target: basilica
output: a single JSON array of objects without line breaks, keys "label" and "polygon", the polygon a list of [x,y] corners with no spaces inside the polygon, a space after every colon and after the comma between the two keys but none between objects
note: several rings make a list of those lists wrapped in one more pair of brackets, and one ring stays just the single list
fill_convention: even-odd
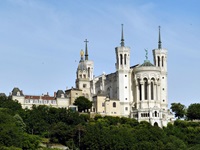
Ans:
[{"label": "basilica", "polygon": [[135,65],[131,66],[130,61],[130,48],[125,45],[123,29],[123,25],[122,24],[121,39],[121,45],[115,48],[116,61],[115,63],[116,71],[109,74],[102,73],[104,74],[97,76],[93,76],[94,65],[93,61],[89,59],[88,52],[87,44],[87,40],[84,42],[86,43],[85,50],[85,56],[83,50],[81,50],[81,56],[79,64],[77,70],[76,88],[82,90],[84,96],[93,101],[93,107],[91,111],[100,114],[105,115],[129,117],[137,119],[139,121],[148,121],[153,125],[157,125],[161,127],[166,126],[172,117],[168,109],[167,88],[167,50],[162,47],[160,28],[159,26],[158,43],[158,47],[152,50],[154,60],[152,64],[148,58],[147,54],[143,64]]},{"label": "basilica", "polygon": [[94,76],[94,62],[89,59],[89,54],[87,45],[88,41],[85,39],[85,51],[81,50],[79,63],[77,67],[76,75],[75,88],[68,89],[65,91],[59,90],[52,96],[47,95],[49,94],[36,96],[30,95],[26,95],[18,88],[14,88],[11,94],[13,100],[17,100],[21,103],[23,108],[31,108],[33,104],[36,105],[49,105],[55,107],[64,107],[78,109],[73,104],[76,98],[80,96],[84,96],[94,103],[89,113],[95,115],[98,114],[104,116],[108,115],[113,116],[126,117],[133,118],[139,121],[146,121],[153,125],[156,125],[160,127],[167,126],[167,123],[170,122],[173,117],[168,108],[167,85],[167,50],[162,47],[160,28],[159,26],[158,41],[158,47],[152,50],[153,54],[153,63],[148,60],[148,56],[146,53],[146,59],[143,64],[131,65],[130,62],[131,57],[130,52],[131,49],[127,46],[125,44],[123,29],[123,25],[122,24],[121,37],[121,42],[119,46],[115,48],[115,51],[116,59],[115,63],[116,71],[108,74],[104,73],[98,76]]}]

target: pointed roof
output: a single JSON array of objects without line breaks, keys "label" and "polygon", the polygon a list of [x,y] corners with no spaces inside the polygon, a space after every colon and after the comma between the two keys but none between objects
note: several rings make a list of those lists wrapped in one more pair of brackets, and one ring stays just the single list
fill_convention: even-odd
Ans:
[{"label": "pointed roof", "polygon": [[87,39],[83,42],[85,42],[85,60],[88,60],[88,52],[87,43],[90,41],[87,41]]},{"label": "pointed roof", "polygon": [[159,25],[159,34],[158,45],[158,49],[162,49],[162,45],[161,38],[160,29],[161,27]]},{"label": "pointed roof", "polygon": [[124,41],[123,28],[123,24],[121,24],[122,28],[121,35],[121,46],[123,47],[125,45]]}]

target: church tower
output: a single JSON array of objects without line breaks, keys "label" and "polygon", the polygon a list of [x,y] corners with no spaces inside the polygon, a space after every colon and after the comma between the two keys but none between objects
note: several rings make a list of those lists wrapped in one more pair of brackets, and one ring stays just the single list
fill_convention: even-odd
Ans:
[{"label": "church tower", "polygon": [[167,110],[167,106],[168,102],[166,101],[168,101],[167,94],[167,49],[162,48],[161,35],[160,31],[160,27],[159,25],[159,29],[158,44],[158,48],[153,50],[154,64],[156,67],[160,68],[161,73],[160,82],[160,96],[159,98],[161,102],[161,107],[164,109],[162,110]]},{"label": "church tower", "polygon": [[125,46],[124,40],[123,29],[123,25],[122,23],[121,40],[121,44],[120,46],[115,48],[116,56],[116,65],[117,83],[117,99],[119,99],[121,107],[121,115],[124,116],[128,116],[130,113],[130,76],[130,48]]},{"label": "church tower", "polygon": [[86,39],[85,43],[86,42],[85,56],[85,60],[84,57],[84,52],[82,49],[80,53],[81,58],[79,62],[79,63],[76,74],[77,74],[76,83],[76,88],[80,89],[81,91],[82,89],[83,96],[84,96],[90,100],[93,100],[91,99],[90,86],[90,79],[92,74],[93,76],[93,62],[88,60],[87,41],[88,42]]}]

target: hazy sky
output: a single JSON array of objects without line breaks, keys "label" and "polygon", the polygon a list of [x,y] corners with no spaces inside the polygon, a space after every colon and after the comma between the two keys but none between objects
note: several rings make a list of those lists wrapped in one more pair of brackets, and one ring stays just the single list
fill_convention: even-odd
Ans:
[{"label": "hazy sky", "polygon": [[1,56],[0,63],[0,91],[8,95],[14,87],[19,87],[26,94],[40,94],[48,92],[52,96],[54,91],[75,87],[76,70],[80,57],[80,50],[85,48],[85,43],[83,42],[87,37],[88,41],[89,59],[93,60],[95,68],[94,73],[97,76],[104,72],[108,74],[115,71],[115,47],[120,45],[121,24],[124,23],[124,31],[125,45],[131,47],[131,65],[139,64],[143,63],[145,56],[144,48],[149,50],[149,58],[153,63],[152,54],[152,49],[157,48],[158,36],[158,26],[161,26],[162,47],[168,49],[168,95],[169,105],[173,102],[180,102],[186,105],[200,101],[200,38],[199,39],[200,31],[200,0],[114,0],[19,0],[0,0],[0,52]]}]

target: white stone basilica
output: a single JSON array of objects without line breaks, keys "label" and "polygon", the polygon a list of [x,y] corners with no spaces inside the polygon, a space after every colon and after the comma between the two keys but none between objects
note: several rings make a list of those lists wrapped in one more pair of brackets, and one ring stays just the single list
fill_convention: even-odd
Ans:
[{"label": "white stone basilica", "polygon": [[161,127],[166,126],[170,119],[171,115],[168,109],[167,86],[167,49],[162,48],[160,32],[160,26],[159,29],[158,48],[153,49],[153,53],[154,63],[152,64],[148,59],[146,54],[146,59],[143,64],[131,66],[130,63],[130,47],[125,46],[123,32],[123,26],[122,24],[121,41],[120,46],[115,48],[116,60],[115,67],[116,65],[116,72],[108,74],[103,73],[102,75],[94,77],[93,74],[94,66],[93,61],[89,60],[88,53],[87,40],[85,41],[86,45],[85,50],[85,58],[83,50],[81,50],[81,59],[78,66],[77,71],[76,88],[82,91],[83,95],[92,101],[93,101],[93,105],[92,112],[97,113],[102,115],[121,116],[134,118],[139,121],[148,121],[153,125],[157,125]]}]

